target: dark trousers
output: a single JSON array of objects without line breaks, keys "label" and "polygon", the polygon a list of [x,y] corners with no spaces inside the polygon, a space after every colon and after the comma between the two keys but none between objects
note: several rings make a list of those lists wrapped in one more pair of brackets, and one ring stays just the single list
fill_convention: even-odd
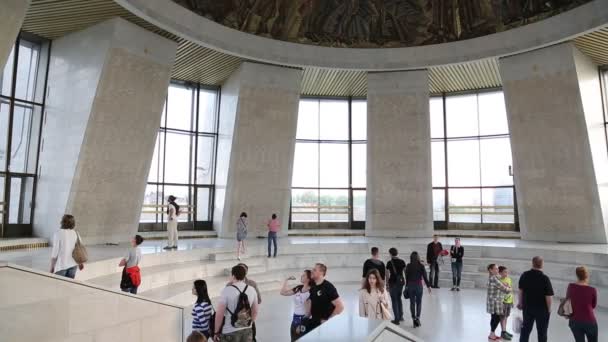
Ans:
[{"label": "dark trousers", "polygon": [[74,279],[78,268],[78,266],[73,266],[73,267],[55,272],[56,275],[58,275],[73,279]]},{"label": "dark trousers", "polygon": [[268,232],[268,257],[272,256],[271,255],[271,242],[273,243],[274,247],[274,254],[273,254],[276,258],[277,252],[277,233],[275,232]]},{"label": "dark trousers", "polygon": [[499,323],[500,323],[502,317],[501,316],[496,314],[492,314],[491,316],[491,320],[490,324],[491,328],[491,332],[495,332],[496,328],[497,328]]},{"label": "dark trousers", "polygon": [[403,285],[389,285],[389,292],[391,299],[392,306],[394,314],[394,320],[398,321],[403,319],[403,305],[401,297],[403,290]]},{"label": "dark trousers", "polygon": [[423,290],[422,285],[418,284],[409,284],[407,285],[410,303],[410,309],[411,315],[413,319],[420,318],[421,312],[421,306],[422,302]]},{"label": "dark trousers", "polygon": [[130,287],[128,288],[122,288],[120,289],[124,292],[127,292],[133,294],[137,294],[137,291],[138,287]]},{"label": "dark trousers", "polygon": [[597,323],[578,322],[571,320],[569,322],[569,326],[574,336],[576,342],[598,342],[598,327]]},{"label": "dark trousers", "polygon": [[453,286],[460,286],[462,270],[463,268],[463,263],[461,262],[454,262],[452,263],[451,264],[452,274]]},{"label": "dark trousers", "polygon": [[429,280],[431,283],[431,287],[438,287],[439,285],[439,267],[438,262],[439,261],[435,260],[434,261],[430,261],[430,271]]},{"label": "dark trousers", "polygon": [[520,342],[528,342],[532,330],[535,322],[538,336],[538,342],[547,342],[547,333],[549,322],[550,317],[550,313],[545,310],[526,310],[524,307],[523,314],[523,324],[521,329]]}]

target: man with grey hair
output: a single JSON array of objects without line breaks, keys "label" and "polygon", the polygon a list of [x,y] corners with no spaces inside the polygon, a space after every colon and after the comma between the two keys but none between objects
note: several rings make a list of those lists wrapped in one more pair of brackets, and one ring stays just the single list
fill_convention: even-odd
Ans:
[{"label": "man with grey hair", "polygon": [[542,257],[536,255],[532,261],[532,269],[523,273],[519,280],[519,284],[518,309],[523,310],[523,324],[521,329],[520,342],[528,342],[535,321],[539,342],[547,342],[547,332],[549,323],[552,301],[552,297],[554,294],[550,279],[542,271],[544,262]]}]

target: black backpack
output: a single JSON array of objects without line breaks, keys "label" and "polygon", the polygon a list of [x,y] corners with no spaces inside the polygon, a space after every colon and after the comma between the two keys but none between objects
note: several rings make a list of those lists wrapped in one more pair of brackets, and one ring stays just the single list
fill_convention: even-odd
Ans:
[{"label": "black backpack", "polygon": [[251,326],[252,322],[252,312],[248,297],[246,293],[248,286],[247,284],[242,292],[236,285],[230,285],[239,291],[239,295],[237,305],[234,312],[230,311],[227,307],[226,309],[231,315],[231,325],[235,328],[245,328]]},{"label": "black backpack", "polygon": [[405,285],[405,280],[403,276],[403,272],[397,273],[395,266],[395,258],[388,262],[391,262],[392,270],[393,271],[389,280],[389,283],[395,285],[401,286]]}]

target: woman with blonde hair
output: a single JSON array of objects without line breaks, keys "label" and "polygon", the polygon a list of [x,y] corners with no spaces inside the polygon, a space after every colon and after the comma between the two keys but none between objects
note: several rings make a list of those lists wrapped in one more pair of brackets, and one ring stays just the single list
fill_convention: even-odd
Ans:
[{"label": "woman with blonde hair", "polygon": [[383,281],[378,270],[372,269],[367,274],[363,287],[359,292],[359,316],[379,320],[392,320],[390,300]]},{"label": "woman with blonde hair", "polygon": [[594,310],[597,304],[597,290],[593,287],[589,286],[589,273],[586,267],[582,266],[576,268],[577,282],[569,284],[567,290],[567,298],[571,300],[572,312],[569,322],[569,326],[574,336],[576,342],[598,342],[598,326],[596,318],[594,314]]}]

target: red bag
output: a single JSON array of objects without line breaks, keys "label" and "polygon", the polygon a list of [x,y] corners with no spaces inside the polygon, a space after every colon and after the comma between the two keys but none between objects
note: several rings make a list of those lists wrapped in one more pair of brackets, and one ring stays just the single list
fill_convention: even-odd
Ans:
[{"label": "red bag", "polygon": [[128,276],[129,276],[134,287],[138,287],[141,283],[141,278],[140,269],[137,265],[132,267],[126,268],[126,272]]},{"label": "red bag", "polygon": [[448,250],[442,250],[439,254],[442,256],[446,256],[450,254]]}]

